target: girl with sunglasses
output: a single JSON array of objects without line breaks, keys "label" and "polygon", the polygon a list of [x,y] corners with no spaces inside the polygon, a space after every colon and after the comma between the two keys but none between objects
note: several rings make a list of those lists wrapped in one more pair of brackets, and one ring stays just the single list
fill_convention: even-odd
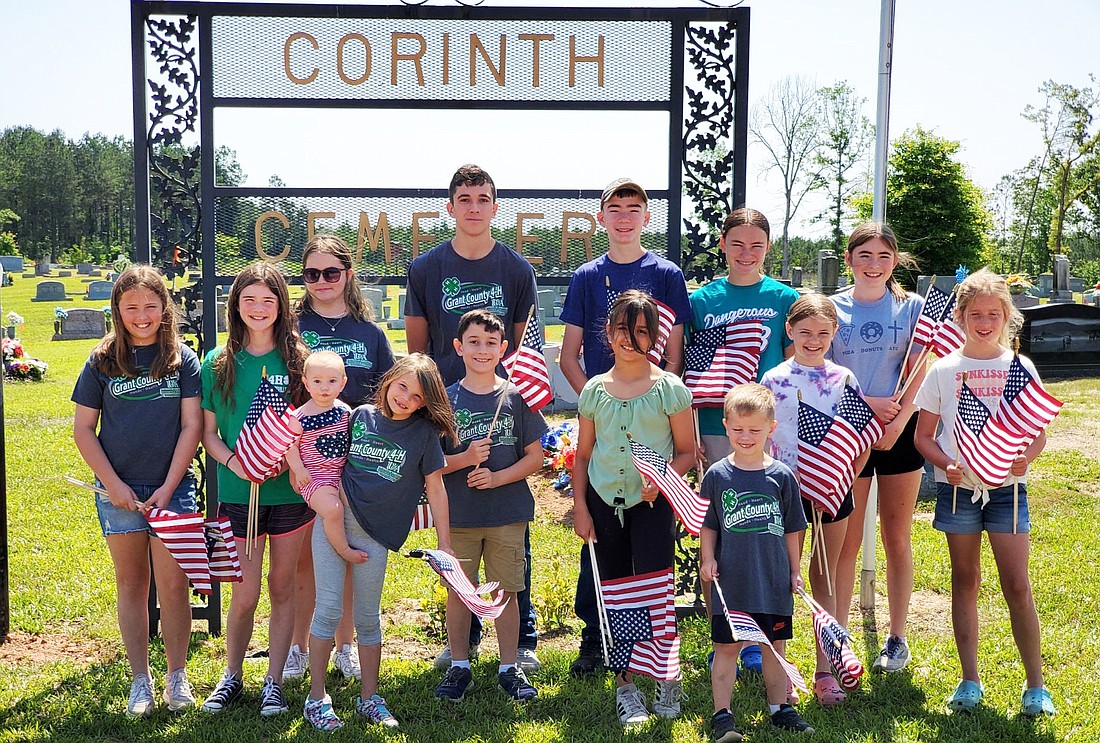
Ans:
[{"label": "girl with sunglasses", "polygon": [[[364,300],[352,267],[352,253],[344,241],[337,236],[322,234],[309,239],[304,248],[302,277],[306,291],[296,306],[302,338],[311,351],[327,350],[335,352],[343,359],[347,382],[338,398],[353,409],[373,398],[382,377],[394,365],[394,355],[384,331],[373,321],[371,306]],[[284,670],[284,678],[302,678],[309,667],[308,653],[304,651],[314,607],[315,587],[311,542],[308,537],[304,541],[297,568],[297,606],[293,639]],[[348,583],[344,616],[337,629],[333,663],[346,679],[359,678],[360,670],[353,635],[350,600],[352,593]]]}]

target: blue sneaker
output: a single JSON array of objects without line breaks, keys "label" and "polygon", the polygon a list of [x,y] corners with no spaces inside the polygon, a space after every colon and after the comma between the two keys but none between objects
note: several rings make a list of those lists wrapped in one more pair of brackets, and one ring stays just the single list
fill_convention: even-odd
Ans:
[{"label": "blue sneaker", "polygon": [[474,686],[471,669],[456,666],[452,666],[448,671],[443,681],[436,687],[435,696],[441,699],[446,699],[455,703],[462,702],[468,690],[472,690]]},{"label": "blue sneaker", "polygon": [[742,646],[739,656],[742,673],[762,673],[762,653],[759,645],[754,644]]}]

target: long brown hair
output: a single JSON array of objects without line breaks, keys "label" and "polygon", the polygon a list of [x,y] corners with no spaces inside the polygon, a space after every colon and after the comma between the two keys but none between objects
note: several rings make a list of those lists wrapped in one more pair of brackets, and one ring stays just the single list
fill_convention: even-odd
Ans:
[{"label": "long brown hair", "polygon": [[[886,244],[898,258],[898,266],[913,270],[917,269],[917,262],[911,254],[899,250],[897,238],[892,228],[884,222],[866,222],[856,227],[848,238],[847,249],[848,258],[850,262],[853,251],[860,246],[876,238]],[[886,281],[886,287],[895,299],[900,302],[906,299],[907,293],[891,272]]]},{"label": "long brown hair", "polygon": [[262,282],[274,295],[278,303],[278,313],[272,329],[276,350],[287,366],[289,378],[287,396],[292,403],[299,403],[304,397],[302,378],[305,358],[310,354],[299,334],[296,315],[291,312],[287,285],[281,273],[271,264],[259,261],[245,267],[234,280],[227,299],[227,322],[229,334],[223,353],[214,361],[215,388],[229,407],[235,405],[232,394],[236,380],[236,357],[247,345],[249,332],[240,313],[240,295],[246,287]]},{"label": "long brown hair", "polygon": [[161,322],[156,339],[157,352],[148,373],[153,379],[162,379],[178,370],[181,363],[175,304],[168,292],[160,272],[152,266],[140,264],[132,264],[123,271],[114,283],[110,301],[111,313],[114,323],[114,330],[103,339],[91,353],[92,366],[105,375],[113,377],[122,375],[131,378],[137,377],[141,372],[134,363],[133,344],[123,324],[120,307],[123,295],[132,289],[144,289],[154,294],[162,304]]},{"label": "long brown hair", "polygon": [[387,400],[388,389],[398,378],[409,373],[414,373],[423,391],[424,404],[413,414],[420,414],[442,435],[446,435],[457,444],[458,440],[453,425],[454,414],[441,376],[434,360],[423,353],[413,353],[397,360],[381,379],[376,395],[376,405],[388,419],[393,417],[393,411]]},{"label": "long brown hair", "polygon": [[[316,253],[331,255],[338,260],[346,271],[350,271],[353,267],[351,251],[345,242],[338,236],[326,234],[320,234],[315,236],[306,243],[303,253],[302,264],[304,270],[309,257]],[[358,322],[374,321],[373,308],[364,300],[353,271],[345,282],[344,298],[348,315]],[[307,287],[305,292],[294,307],[298,316],[302,316],[308,311],[313,311],[311,297]]]},{"label": "long brown hair", "polygon": [[725,237],[730,230],[736,227],[747,224],[756,227],[764,232],[765,236],[770,242],[770,226],[769,222],[764,214],[756,209],[745,207],[740,207],[732,212],[725,218],[721,230],[721,236]]},{"label": "long brown hair", "polygon": [[623,292],[615,299],[609,311],[606,330],[606,340],[609,346],[613,334],[618,326],[625,325],[632,347],[639,353],[645,355],[648,350],[641,348],[634,334],[637,321],[639,317],[643,318],[648,332],[651,346],[656,343],[659,329],[657,305],[649,294],[641,290],[631,289]]}]

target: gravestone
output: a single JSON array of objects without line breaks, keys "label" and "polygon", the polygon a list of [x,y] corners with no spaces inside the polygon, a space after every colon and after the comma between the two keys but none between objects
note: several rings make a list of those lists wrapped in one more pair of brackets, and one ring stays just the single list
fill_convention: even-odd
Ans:
[{"label": "gravestone", "polygon": [[[227,332],[227,298],[218,297],[216,301],[216,327],[218,333]],[[202,321],[203,305],[203,300],[200,299],[195,302],[195,308],[191,316],[192,321],[197,325],[200,325]]]},{"label": "gravestone", "polygon": [[801,288],[803,283],[803,268],[799,266],[791,267],[791,274],[790,285],[794,288]]},{"label": "gravestone", "polygon": [[1049,301],[1052,303],[1060,303],[1073,302],[1073,297],[1072,292],[1069,287],[1069,261],[1067,256],[1059,254],[1054,256],[1053,289]]},{"label": "gravestone", "polygon": [[89,263],[76,263],[76,270],[78,275],[90,275],[95,266]]},{"label": "gravestone", "polygon": [[543,351],[550,377],[553,399],[550,404],[553,411],[576,410],[577,406],[578,396],[560,369],[559,361],[561,344],[556,342],[548,342],[544,344]]},{"label": "gravestone", "polygon": [[1041,273],[1038,277],[1038,292],[1040,297],[1049,297],[1053,290],[1053,285],[1054,281],[1052,273]]},{"label": "gravestone", "polygon": [[1039,299],[1026,293],[1021,294],[1015,294],[1011,295],[1014,306],[1020,309],[1030,308],[1039,306]]},{"label": "gravestone", "polygon": [[[951,294],[957,284],[954,275],[936,276],[936,286],[943,292],[947,294]],[[917,279],[917,286],[916,293],[922,296],[927,296],[927,292],[931,282],[932,276],[928,275],[919,275]]]},{"label": "gravestone", "polygon": [[88,276],[95,277],[102,277],[103,273],[101,269],[97,268],[93,268]]},{"label": "gravestone", "polygon": [[72,301],[72,298],[67,296],[63,282],[50,280],[38,282],[36,289],[36,295],[30,300],[34,302],[63,302]]},{"label": "gravestone", "polygon": [[544,327],[550,325],[560,325],[564,323],[557,316],[561,312],[560,295],[556,290],[545,289],[538,291],[538,310],[541,321]]},{"label": "gravestone", "polygon": [[383,318],[383,301],[385,297],[385,289],[377,286],[361,286],[360,290],[364,300],[373,308],[373,316],[376,320]]},{"label": "gravestone", "polygon": [[44,276],[49,275],[51,268],[51,263],[47,257],[36,262],[35,267],[35,274],[39,276]]},{"label": "gravestone", "polygon": [[59,270],[57,275],[61,278],[71,277],[73,274],[71,270]]},{"label": "gravestone", "polygon": [[836,292],[838,287],[839,267],[839,263],[836,254],[831,250],[820,250],[818,257],[818,291],[826,295],[830,295]]},{"label": "gravestone", "polygon": [[0,256],[0,267],[5,272],[24,273],[24,260],[22,256]]},{"label": "gravestone", "polygon": [[87,288],[87,292],[85,296],[85,300],[90,301],[110,301],[112,291],[114,284],[108,281],[92,281]]},{"label": "gravestone", "polygon": [[391,329],[405,329],[405,307],[406,293],[401,291],[398,295],[398,310],[397,317],[388,321],[388,327]]},{"label": "gravestone", "polygon": [[1069,277],[1069,282],[1068,287],[1070,292],[1081,293],[1085,291],[1087,287],[1085,279],[1080,277],[1072,276]]},{"label": "gravestone", "polygon": [[1051,302],[1037,307],[1022,310],[1024,324],[1020,334],[1020,352],[1029,357],[1042,375],[1069,378],[1092,377],[1100,375],[1100,308],[1083,304]]},{"label": "gravestone", "polygon": [[53,340],[67,340],[101,338],[106,334],[106,324],[104,312],[99,309],[82,308],[70,310],[67,316],[61,323],[61,334],[54,334]]}]

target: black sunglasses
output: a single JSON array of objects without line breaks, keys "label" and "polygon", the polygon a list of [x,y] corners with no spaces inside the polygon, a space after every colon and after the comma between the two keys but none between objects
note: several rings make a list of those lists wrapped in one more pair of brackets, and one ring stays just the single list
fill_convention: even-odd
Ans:
[{"label": "black sunglasses", "polygon": [[322,270],[311,268],[304,268],[302,272],[303,280],[307,283],[315,283],[319,281],[322,275],[327,283],[337,283],[345,273],[346,269],[331,267]]}]

